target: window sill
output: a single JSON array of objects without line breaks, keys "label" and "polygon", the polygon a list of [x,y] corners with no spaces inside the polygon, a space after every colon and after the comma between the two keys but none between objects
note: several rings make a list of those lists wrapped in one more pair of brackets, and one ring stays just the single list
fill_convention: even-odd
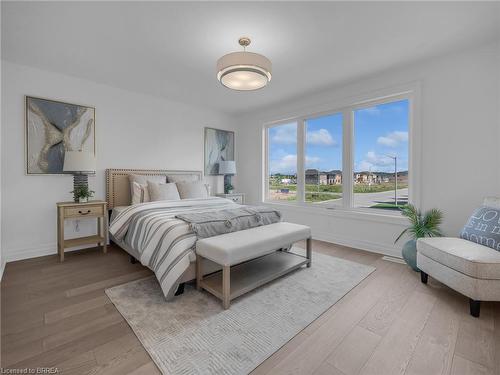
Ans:
[{"label": "window sill", "polygon": [[[407,225],[407,219],[398,212],[381,212],[381,209],[357,208],[348,209],[343,207],[331,207],[317,206],[313,204],[293,202],[263,201],[263,204],[269,205],[288,210],[305,213],[314,213],[314,215],[319,215],[342,218],[353,220],[359,220],[393,224],[402,226]],[[373,212],[374,209],[378,212]]]}]

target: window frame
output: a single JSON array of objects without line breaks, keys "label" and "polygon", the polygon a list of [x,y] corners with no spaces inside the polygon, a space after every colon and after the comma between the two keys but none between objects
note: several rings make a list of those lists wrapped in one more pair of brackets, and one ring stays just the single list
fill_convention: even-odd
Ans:
[{"label": "window frame", "polygon": [[[263,124],[263,158],[262,203],[297,206],[315,209],[366,214],[381,216],[401,216],[398,211],[379,210],[372,208],[354,207],[354,183],[353,179],[355,147],[354,130],[354,114],[356,110],[367,108],[400,100],[408,100],[409,111],[408,128],[409,135],[408,146],[408,174],[409,202],[420,208],[421,174],[421,155],[420,108],[420,82],[415,82],[346,99],[338,105],[329,105],[330,109],[322,110],[268,122]],[[342,133],[342,205],[336,206],[318,206],[305,201],[305,176],[306,120],[331,115],[339,114],[341,112],[343,124]],[[268,134],[270,128],[291,123],[297,123],[297,200],[284,202],[269,199],[269,143]]]}]

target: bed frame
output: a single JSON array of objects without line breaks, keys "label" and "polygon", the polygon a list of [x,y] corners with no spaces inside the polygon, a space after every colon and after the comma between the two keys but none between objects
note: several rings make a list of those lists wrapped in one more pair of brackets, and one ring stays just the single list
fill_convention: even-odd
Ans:
[{"label": "bed frame", "polygon": [[[204,174],[200,171],[182,170],[139,169],[106,169],[106,199],[110,212],[114,207],[123,206],[129,206],[131,201],[130,181],[128,176],[131,174],[146,176],[171,176],[184,177],[191,180],[202,180]],[[177,294],[181,294],[184,288],[184,283],[196,279],[196,271],[195,262],[193,262],[182,277]],[[136,263],[136,254],[124,244],[114,242],[118,246],[128,253],[132,263]]]}]

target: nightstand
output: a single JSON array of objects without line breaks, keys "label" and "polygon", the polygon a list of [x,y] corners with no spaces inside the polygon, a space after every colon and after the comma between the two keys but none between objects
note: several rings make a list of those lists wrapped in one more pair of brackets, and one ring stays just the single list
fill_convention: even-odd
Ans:
[{"label": "nightstand", "polygon": [[[107,202],[95,200],[86,203],[66,202],[57,202],[57,227],[58,253],[60,257],[60,261],[64,262],[64,249],[87,244],[94,244],[101,245],[104,253],[107,251],[108,231]],[[97,218],[97,235],[68,239],[64,239],[64,223],[66,219],[83,219],[86,218]]]},{"label": "nightstand", "polygon": [[215,195],[218,197],[229,199],[236,203],[240,204],[244,204],[244,197],[245,197],[244,193],[232,193],[228,194],[220,193]]}]

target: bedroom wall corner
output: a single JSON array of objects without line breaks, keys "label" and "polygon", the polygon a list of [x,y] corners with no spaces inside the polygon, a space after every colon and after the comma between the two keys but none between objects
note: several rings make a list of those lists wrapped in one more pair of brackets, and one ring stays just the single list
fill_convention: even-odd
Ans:
[{"label": "bedroom wall corner", "polygon": [[[72,176],[56,175],[25,175],[24,96],[29,95],[94,106],[96,110],[96,147],[97,169],[96,177],[89,177],[89,184],[96,193],[95,199],[105,199],[105,168],[204,170],[204,130],[205,126],[237,131],[234,127],[234,118],[223,113],[140,93],[120,89],[90,81],[26,66],[2,60],[2,94],[1,185],[3,201],[2,208],[2,247],[4,260],[11,261],[56,253],[56,213],[55,202],[71,200]],[[65,229],[66,237],[94,234],[95,222],[91,219],[79,221],[77,234],[75,222],[68,222]],[[207,176],[206,180],[212,185],[212,192],[223,192],[222,176]]]}]

